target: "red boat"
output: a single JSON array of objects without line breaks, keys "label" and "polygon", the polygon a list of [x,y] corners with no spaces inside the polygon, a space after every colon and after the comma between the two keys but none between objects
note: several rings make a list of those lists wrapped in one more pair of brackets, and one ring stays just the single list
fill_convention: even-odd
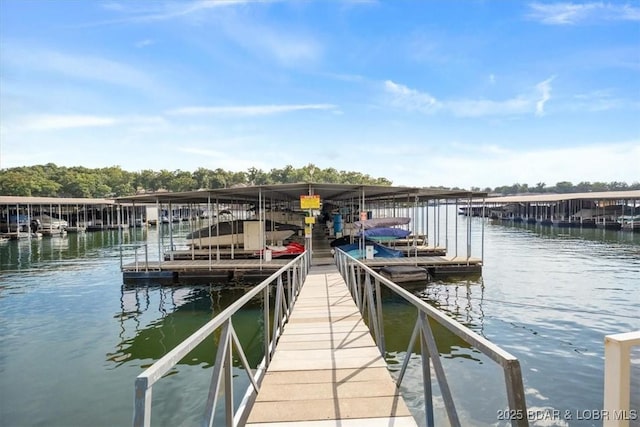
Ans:
[{"label": "red boat", "polygon": [[[267,245],[266,249],[271,251],[271,258],[285,258],[290,257],[292,258],[301,254],[305,251],[305,246],[301,244],[295,242],[291,242],[285,246],[271,246]],[[263,250],[255,251],[254,255],[258,257],[262,255]]]}]

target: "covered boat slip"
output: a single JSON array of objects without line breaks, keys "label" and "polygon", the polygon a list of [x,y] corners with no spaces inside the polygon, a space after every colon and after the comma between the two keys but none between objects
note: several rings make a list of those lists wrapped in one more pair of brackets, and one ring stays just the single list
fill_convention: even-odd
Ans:
[{"label": "covered boat slip", "polygon": [[144,206],[139,206],[135,208],[130,204],[119,204],[111,199],[89,198],[28,197],[16,196],[0,196],[0,234],[10,234],[16,238],[29,238],[30,234],[24,232],[28,230],[32,219],[40,222],[38,231],[48,235],[56,235],[55,231],[62,225],[67,232],[92,231],[127,228],[135,225],[140,226],[141,220],[144,216]]},{"label": "covered boat slip", "polygon": [[581,193],[547,194],[529,194],[495,197],[475,201],[470,208],[461,207],[461,213],[477,216],[490,216],[497,219],[520,221],[525,221],[531,224],[551,225],[561,227],[604,228],[616,230],[636,231],[637,224],[640,223],[640,190],[630,190],[626,191],[616,191]]},{"label": "covered boat slip", "polygon": [[[177,206],[188,206],[192,209],[215,213],[223,207],[233,206],[237,212],[255,212],[253,219],[267,225],[275,213],[290,212],[304,215],[304,235],[301,231],[290,237],[303,245],[315,256],[314,248],[318,238],[331,239],[337,237],[329,220],[335,212],[343,213],[345,224],[352,226],[365,218],[382,220],[386,217],[402,217],[408,219],[398,228],[418,234],[421,239],[405,238],[393,248],[404,252],[403,263],[435,269],[449,266],[460,272],[471,265],[475,272],[482,263],[482,256],[471,257],[471,220],[466,223],[467,252],[464,256],[451,249],[448,257],[446,245],[440,245],[440,236],[449,232],[445,215],[440,213],[440,206],[470,204],[473,198],[484,197],[484,193],[423,188],[340,184],[301,183],[204,190],[180,193],[156,193],[120,198],[117,202],[129,205],[156,205],[158,209],[171,211]],[[134,280],[168,276],[177,281],[182,277],[240,277],[248,272],[275,271],[283,260],[270,258],[270,252],[260,250],[275,243],[268,241],[268,230],[263,230],[257,247],[246,248],[241,245],[195,245],[180,247],[180,237],[174,234],[169,223],[169,236],[158,234],[158,254],[149,253],[145,243],[145,253],[137,252],[133,262],[123,262],[122,269],[125,279]],[[218,216],[207,218],[205,227],[215,230],[221,222]],[[317,197],[317,206],[308,209],[302,204],[305,197]],[[376,266],[387,263],[388,259],[365,260]],[[312,230],[328,230],[326,234],[312,238]],[[173,250],[164,251],[167,241]],[[193,238],[193,229],[189,236],[194,243],[198,238]],[[458,227],[454,241],[458,241]],[[281,246],[287,242],[276,242]],[[460,230],[461,237],[465,230]]]}]

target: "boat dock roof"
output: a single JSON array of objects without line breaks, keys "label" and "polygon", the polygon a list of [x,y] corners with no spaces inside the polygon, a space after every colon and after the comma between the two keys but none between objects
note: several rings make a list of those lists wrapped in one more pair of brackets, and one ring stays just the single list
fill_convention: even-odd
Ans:
[{"label": "boat dock roof", "polygon": [[202,190],[182,192],[157,192],[117,198],[117,202],[128,203],[201,203],[215,202],[230,203],[238,202],[255,203],[262,197],[282,201],[299,201],[301,195],[319,195],[322,201],[341,202],[361,199],[365,197],[367,201],[395,201],[402,202],[420,200],[449,199],[479,197],[485,197],[487,193],[462,190],[455,190],[421,187],[351,184],[303,183],[293,184],[276,184]]},{"label": "boat dock roof", "polygon": [[491,197],[484,198],[485,203],[495,203],[499,204],[518,203],[536,203],[553,202],[573,200],[640,200],[640,190],[632,190],[628,191],[593,192],[575,193],[549,194],[531,194]]}]

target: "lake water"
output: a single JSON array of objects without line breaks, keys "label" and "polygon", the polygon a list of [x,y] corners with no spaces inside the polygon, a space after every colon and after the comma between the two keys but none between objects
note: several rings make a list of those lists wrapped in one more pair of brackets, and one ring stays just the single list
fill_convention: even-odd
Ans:
[{"label": "lake water", "polygon": [[[156,245],[156,230],[138,233],[109,231],[0,244],[0,426],[100,426],[131,425],[133,407],[134,377],[246,291],[242,285],[229,289],[216,283],[173,287],[149,286],[123,287],[118,243],[147,240]],[[484,223],[484,268],[482,277],[435,280],[410,286],[412,291],[520,359],[529,408],[546,414],[559,410],[557,419],[531,420],[531,426],[602,426],[593,414],[602,407],[604,335],[640,329],[640,234],[634,233]],[[509,425],[496,416],[506,405],[502,371],[481,354],[437,329],[438,343],[464,425]],[[215,342],[207,342],[196,349],[154,387],[153,425],[198,425],[202,413],[213,362]],[[416,313],[396,298],[388,297],[385,303],[388,359],[394,373],[404,356]],[[242,311],[234,322],[253,365],[261,358],[260,301]],[[414,354],[403,392],[411,408],[419,414],[422,406],[419,360]],[[632,408],[640,407],[640,351],[632,352]],[[479,255],[482,219],[472,218],[473,256]],[[451,217],[448,226],[452,231],[455,218],[463,236],[466,218]],[[442,402],[436,397],[437,419],[443,419]],[[459,253],[464,252],[465,244],[461,239]],[[238,379],[245,375],[237,368]]]}]

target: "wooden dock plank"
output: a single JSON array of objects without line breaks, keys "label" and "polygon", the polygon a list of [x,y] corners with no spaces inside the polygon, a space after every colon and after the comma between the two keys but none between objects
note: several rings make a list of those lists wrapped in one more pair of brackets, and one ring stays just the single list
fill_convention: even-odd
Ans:
[{"label": "wooden dock plank", "polygon": [[389,374],[386,365],[335,266],[314,266],[307,277],[290,318],[278,343],[276,350],[248,419],[247,426],[264,427],[282,425],[317,427],[334,426],[417,426]]},{"label": "wooden dock plank", "polygon": [[413,427],[416,425],[414,419],[411,417],[395,417],[393,418],[363,418],[359,419],[327,420],[318,421],[294,422],[261,423],[251,424],[255,427]]}]

